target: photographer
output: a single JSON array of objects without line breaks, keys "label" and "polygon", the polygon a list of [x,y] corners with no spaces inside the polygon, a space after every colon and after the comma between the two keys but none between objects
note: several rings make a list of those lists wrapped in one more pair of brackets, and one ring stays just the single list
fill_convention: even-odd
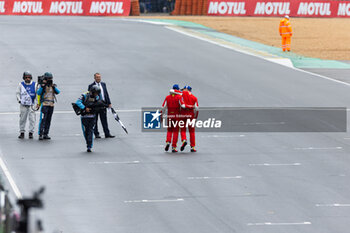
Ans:
[{"label": "photographer", "polygon": [[25,128],[28,117],[29,119],[29,138],[32,139],[35,125],[35,119],[36,121],[35,114],[33,108],[35,97],[35,90],[36,84],[32,80],[32,74],[29,72],[24,72],[23,75],[23,80],[19,85],[17,89],[16,94],[17,100],[20,105],[20,119],[19,123],[20,129],[20,134],[17,138],[24,139],[25,135]]},{"label": "photographer", "polygon": [[48,72],[46,72],[42,81],[40,84],[41,85],[37,92],[38,99],[38,103],[39,107],[41,104],[41,114],[39,126],[39,140],[47,139],[51,139],[48,135],[50,127],[52,115],[54,110],[55,95],[60,93],[60,91],[56,86],[56,84],[53,84],[53,77],[52,73]]},{"label": "photographer", "polygon": [[81,118],[82,126],[84,137],[86,141],[87,147],[87,152],[91,152],[91,151],[93,144],[93,138],[94,130],[96,123],[96,113],[99,112],[103,109],[104,109],[109,106],[103,102],[100,95],[101,95],[101,88],[95,85],[91,87],[89,92],[82,94],[80,98],[76,101],[76,105],[82,110],[81,114]]}]

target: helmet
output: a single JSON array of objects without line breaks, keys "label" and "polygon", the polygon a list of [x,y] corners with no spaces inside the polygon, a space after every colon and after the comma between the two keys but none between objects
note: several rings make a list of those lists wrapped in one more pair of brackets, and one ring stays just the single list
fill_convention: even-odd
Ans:
[{"label": "helmet", "polygon": [[30,79],[32,79],[32,75],[29,71],[25,71],[23,74],[23,79],[24,81],[25,77],[30,77]]},{"label": "helmet", "polygon": [[289,16],[287,15],[285,15],[284,18],[289,19]]},{"label": "helmet", "polygon": [[185,85],[183,89],[186,89],[190,91],[193,89],[188,85],[186,85],[186,87]]},{"label": "helmet", "polygon": [[53,77],[52,73],[50,72],[45,72],[44,75],[44,79],[48,80],[46,79],[52,79]]},{"label": "helmet", "polygon": [[179,90],[180,89],[178,84],[174,84],[172,89],[177,90]]},{"label": "helmet", "polygon": [[90,89],[90,93],[94,94],[97,93],[95,94],[100,95],[101,91],[101,88],[99,86],[95,85],[91,87],[93,88]]}]

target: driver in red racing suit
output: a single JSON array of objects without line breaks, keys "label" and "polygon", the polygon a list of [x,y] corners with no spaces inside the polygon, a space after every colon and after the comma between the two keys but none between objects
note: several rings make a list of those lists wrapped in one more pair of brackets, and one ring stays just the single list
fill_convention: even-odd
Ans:
[{"label": "driver in red racing suit", "polygon": [[[165,119],[166,117],[167,123],[167,131],[166,142],[165,151],[168,151],[171,143],[172,141],[172,152],[174,153],[178,152],[176,148],[177,147],[178,135],[179,132],[178,117],[180,113],[180,101],[181,95],[177,94],[174,90],[175,89],[171,89],[169,94],[165,99],[163,103],[162,108],[163,119]],[[167,108],[167,115],[165,115],[165,111]]]},{"label": "driver in red racing suit", "polygon": [[185,122],[185,124],[181,129],[181,135],[182,145],[180,149],[182,152],[187,144],[186,130],[187,126],[190,134],[190,140],[191,152],[196,152],[195,145],[195,127],[190,124],[186,124],[188,123],[194,119],[197,119],[198,115],[198,99],[191,92],[192,88],[188,85],[183,88],[181,103],[186,107],[181,109],[181,114],[182,118]]}]

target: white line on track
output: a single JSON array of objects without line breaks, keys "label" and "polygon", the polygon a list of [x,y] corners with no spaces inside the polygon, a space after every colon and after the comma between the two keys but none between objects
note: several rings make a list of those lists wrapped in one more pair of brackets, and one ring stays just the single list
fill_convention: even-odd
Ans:
[{"label": "white line on track", "polygon": [[319,207],[350,207],[350,204],[340,204],[336,203],[334,204],[317,204],[314,206]]},{"label": "white line on track", "polygon": [[62,134],[59,136],[65,137],[69,137],[78,136],[82,136],[82,134]]},{"label": "white line on track", "polygon": [[252,122],[248,123],[244,123],[241,125],[283,125],[286,123],[284,122]]},{"label": "white line on track", "polygon": [[264,223],[249,223],[246,225],[251,226],[280,226],[297,225],[311,225],[311,222],[303,222],[287,223],[278,223],[266,222]]},{"label": "white line on track", "polygon": [[2,158],[3,156],[1,149],[0,150],[0,166],[4,173],[4,174],[9,182],[10,185],[15,194],[17,199],[21,199],[22,197],[22,195],[13,178],[4,161]]},{"label": "white line on track", "polygon": [[122,21],[137,22],[152,24],[159,25],[163,25],[168,26],[172,25],[171,23],[163,22],[153,21],[138,19],[131,19],[121,18]]},{"label": "white line on track", "polygon": [[120,162],[116,161],[105,161],[101,162],[89,162],[89,164],[95,164],[99,165],[110,164],[137,164],[141,162],[139,161],[118,161]]},{"label": "white line on track", "polygon": [[347,175],[343,174],[331,174],[328,176],[335,177],[347,177]]},{"label": "white line on track", "polygon": [[[141,109],[127,109],[125,110],[116,110],[118,114],[119,111],[120,112],[141,112]],[[54,111],[55,114],[72,114],[76,112],[72,111],[61,111],[57,110],[59,111]],[[0,112],[0,115],[17,115],[20,113],[18,112]],[[35,113],[40,113],[40,111],[38,111]]]},{"label": "white line on track", "polygon": [[296,150],[340,150],[344,148],[342,147],[306,147],[302,148],[293,148]]},{"label": "white line on track", "polygon": [[235,176],[219,177],[207,177],[203,176],[205,177],[187,177],[187,179],[192,180],[201,180],[216,179],[240,179],[244,177],[240,176]]},{"label": "white line on track", "polygon": [[203,135],[200,137],[211,138],[226,138],[241,137],[245,137],[245,135]]},{"label": "white line on track", "polygon": [[172,202],[180,202],[185,200],[182,198],[178,198],[176,199],[172,199],[156,200],[132,200],[124,201],[124,203],[157,203]]},{"label": "white line on track", "polygon": [[[56,114],[71,114],[76,113],[74,111],[66,110],[57,110],[53,112]],[[140,112],[143,110],[139,109],[124,109],[122,110],[116,110],[118,114],[118,112]],[[0,112],[0,115],[19,115],[19,112],[17,111],[13,111],[15,112]],[[283,124],[286,122],[279,122],[265,123],[261,123],[257,122],[259,123],[245,123],[248,124]],[[262,108],[252,107],[246,107],[243,109],[252,109],[250,110],[259,109],[270,109],[272,108],[260,107]],[[306,109],[304,108],[288,108],[291,109],[296,109],[294,110],[302,109]],[[39,111],[35,112],[38,114],[41,112]],[[205,110],[211,110],[211,109],[206,108]],[[319,109],[313,109],[313,110],[317,111]],[[350,112],[350,109],[347,109],[348,112]],[[319,111],[323,111],[321,108]],[[350,138],[343,138],[346,139],[350,139]],[[231,108],[234,109],[238,109],[236,108]],[[217,109],[212,109],[212,110],[216,110]],[[311,109],[313,108],[309,108]]]},{"label": "white line on track", "polygon": [[281,164],[273,164],[267,163],[263,163],[261,164],[249,164],[249,166],[301,166],[301,163],[297,163]]}]

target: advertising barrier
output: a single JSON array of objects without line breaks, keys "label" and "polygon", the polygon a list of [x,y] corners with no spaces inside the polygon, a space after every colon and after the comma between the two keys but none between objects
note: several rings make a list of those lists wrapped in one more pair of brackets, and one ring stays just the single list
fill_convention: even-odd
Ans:
[{"label": "advertising barrier", "polygon": [[208,0],[208,15],[215,16],[267,16],[265,17],[274,16],[281,16],[288,15],[294,17],[350,17],[350,1],[314,1],[292,0],[287,1],[269,0],[268,1],[260,0]]},{"label": "advertising barrier", "polygon": [[111,0],[107,1],[101,0],[92,0],[70,1],[66,0],[56,1],[52,0],[30,1],[20,0],[22,1],[10,0],[0,1],[0,15],[65,15],[98,16],[128,16],[130,12],[130,7],[131,5],[130,0]]}]

